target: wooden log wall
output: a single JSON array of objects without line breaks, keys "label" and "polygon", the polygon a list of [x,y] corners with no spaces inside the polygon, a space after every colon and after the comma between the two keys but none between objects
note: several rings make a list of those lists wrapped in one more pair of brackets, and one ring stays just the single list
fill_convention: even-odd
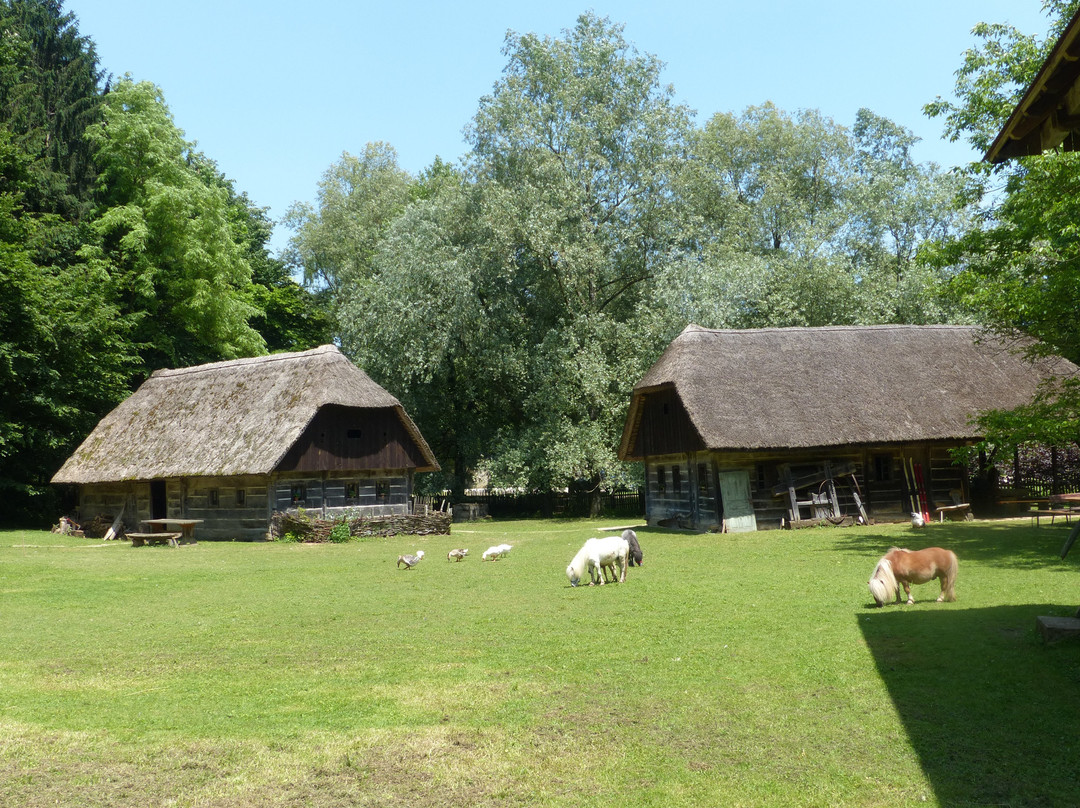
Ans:
[{"label": "wooden log wall", "polygon": [[[717,472],[740,470],[749,475],[753,508],[759,529],[780,528],[792,517],[789,496],[774,496],[773,489],[781,482],[785,465],[794,477],[811,474],[827,461],[835,468],[853,465],[858,488],[850,475],[836,475],[835,489],[841,515],[858,516],[857,493],[870,519],[878,521],[907,521],[911,512],[909,483],[904,471],[904,460],[910,458],[923,469],[930,515],[936,506],[952,504],[951,490],[960,491],[966,502],[968,487],[965,467],[952,463],[950,443],[909,445],[884,445],[811,450],[758,452],[694,452],[651,457],[646,459],[646,513],[649,524],[670,523],[699,530],[716,529],[719,496],[714,478]],[[807,500],[818,488],[799,490],[799,500]],[[814,517],[814,509],[807,506],[799,510],[803,519]],[[675,484],[676,468],[679,482]]]}]

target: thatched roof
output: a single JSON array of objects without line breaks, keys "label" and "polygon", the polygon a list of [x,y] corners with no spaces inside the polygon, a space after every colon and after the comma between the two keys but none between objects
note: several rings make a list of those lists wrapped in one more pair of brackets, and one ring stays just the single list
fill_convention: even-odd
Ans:
[{"label": "thatched roof", "polygon": [[398,400],[381,387],[330,344],[312,350],[215,363],[186,368],[156,371],[128,398],[103,419],[52,479],[56,483],[85,483],[190,476],[226,476],[270,473],[320,410],[326,404],[365,409],[393,409],[422,452],[428,465],[417,470],[432,470],[440,467],[425,440]]},{"label": "thatched roof", "polygon": [[622,460],[642,459],[633,453],[647,395],[673,388],[706,449],[753,450],[979,438],[969,419],[982,410],[1014,407],[1029,401],[1043,378],[1077,373],[1080,369],[1063,359],[1042,360],[1036,366],[980,329],[957,326],[886,326],[725,330],[710,330],[688,325],[635,387],[619,453]]}]

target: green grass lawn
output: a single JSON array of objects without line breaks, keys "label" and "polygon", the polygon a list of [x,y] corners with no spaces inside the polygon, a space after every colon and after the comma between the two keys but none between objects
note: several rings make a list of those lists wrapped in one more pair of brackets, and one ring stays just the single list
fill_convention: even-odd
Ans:
[{"label": "green grass lawn", "polygon": [[[1080,603],[1080,551],[1057,559],[1067,529],[1018,521],[945,524],[916,533],[906,526],[704,535],[639,529],[646,562],[621,585],[570,588],[563,570],[584,539],[617,522],[549,520],[455,524],[452,535],[317,545],[202,542],[194,546],[141,548],[34,532],[0,532],[0,805],[23,806],[747,806],[1080,805],[1080,641],[1044,646],[1033,628],[1039,614],[1071,615]],[[874,609],[865,581],[889,545],[919,546],[951,546],[961,559],[956,603],[936,604],[937,583],[915,588],[916,605]],[[504,540],[515,546],[508,559],[482,563],[481,552]],[[395,568],[397,555],[419,549],[428,555],[412,572]],[[459,546],[471,548],[464,563],[447,563],[445,552]]]}]

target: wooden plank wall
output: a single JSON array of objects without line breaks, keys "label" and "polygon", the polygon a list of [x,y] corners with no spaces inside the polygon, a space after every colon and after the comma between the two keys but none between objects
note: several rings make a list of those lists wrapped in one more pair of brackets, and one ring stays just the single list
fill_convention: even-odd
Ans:
[{"label": "wooden plank wall", "polygon": [[[759,529],[779,528],[791,516],[788,496],[774,496],[772,489],[781,482],[783,465],[790,466],[793,476],[811,472],[827,459],[835,468],[847,463],[855,465],[858,490],[849,475],[836,478],[836,491],[841,513],[853,516],[859,514],[854,495],[856,489],[869,516],[876,521],[907,521],[911,510],[903,459],[909,457],[922,466],[928,489],[929,509],[952,503],[951,490],[961,490],[965,499],[968,491],[965,468],[953,464],[950,454],[951,444],[923,444],[915,446],[885,445],[824,450],[753,452],[697,452],[649,457],[646,461],[646,514],[649,525],[676,518],[700,530],[714,529],[717,523],[715,471],[741,470],[749,474],[754,508]],[[704,488],[698,485],[699,467],[706,466],[709,481]],[[673,489],[672,468],[680,469],[680,491]],[[662,494],[659,483],[659,469],[663,469],[665,485]],[[810,488],[799,491],[799,500],[809,499]],[[812,508],[802,508],[803,519],[812,516]]]},{"label": "wooden plank wall", "polygon": [[424,455],[403,426],[395,409],[365,410],[335,406],[327,406],[322,409],[281,461],[277,470],[308,472],[359,470],[414,469],[425,465]]},{"label": "wooden plank wall", "polygon": [[704,450],[702,442],[674,388],[647,394],[642,404],[642,415],[633,454],[640,457],[663,456],[683,453]]},{"label": "wooden plank wall", "polygon": [[[301,508],[322,513],[326,509],[363,509],[373,515],[387,515],[404,512],[402,508],[407,510],[411,495],[411,486],[408,474],[400,471],[395,474],[383,475],[368,474],[361,472],[334,476],[291,475],[277,476],[273,484],[274,510],[285,511],[294,508]],[[294,487],[304,485],[306,497],[303,501],[294,501],[292,496]],[[386,497],[379,498],[379,487],[384,486]],[[350,485],[355,485],[355,496],[348,496]]]}]

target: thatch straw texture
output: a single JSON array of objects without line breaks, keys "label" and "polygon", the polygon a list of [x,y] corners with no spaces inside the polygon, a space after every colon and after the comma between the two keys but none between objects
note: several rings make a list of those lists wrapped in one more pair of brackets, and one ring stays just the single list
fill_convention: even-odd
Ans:
[{"label": "thatch straw texture", "polygon": [[423,470],[439,468],[431,450],[400,402],[349,361],[335,346],[325,345],[313,350],[207,364],[188,368],[156,371],[129,398],[107,414],[52,479],[56,483],[92,483],[176,477],[252,475],[269,474],[323,406],[332,404],[363,409],[395,409],[404,427],[419,446],[428,464]]},{"label": "thatch straw texture", "polygon": [[886,326],[725,330],[709,330],[691,324],[671,344],[635,388],[620,448],[620,457],[633,460],[636,440],[648,393],[673,387],[708,450],[756,450],[979,438],[969,419],[987,409],[1012,408],[1030,400],[1045,377],[1075,374],[1079,368],[1063,359],[1044,360],[1035,365],[978,328],[957,326]]}]

